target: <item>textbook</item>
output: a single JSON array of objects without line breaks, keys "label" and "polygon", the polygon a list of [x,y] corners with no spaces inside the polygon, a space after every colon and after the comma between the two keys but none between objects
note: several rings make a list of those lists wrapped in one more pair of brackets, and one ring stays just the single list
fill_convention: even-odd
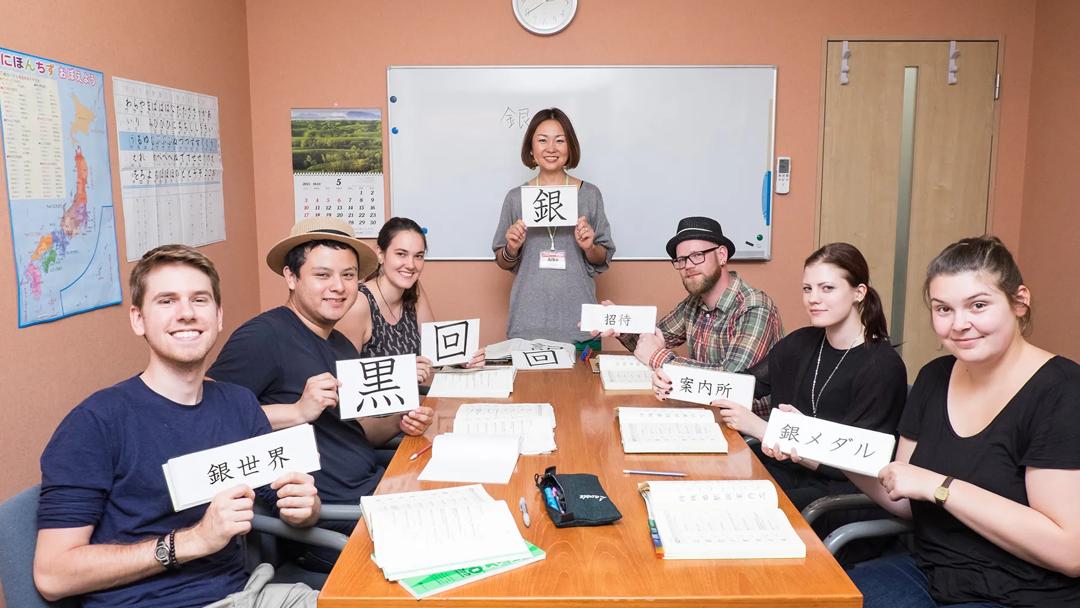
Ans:
[{"label": "textbook", "polygon": [[373,559],[388,580],[395,581],[499,562],[532,558],[533,554],[520,534],[512,514],[505,501],[495,501],[478,485],[375,496],[360,498],[363,516],[374,545]]},{"label": "textbook", "polygon": [[541,549],[526,541],[531,554],[530,558],[489,563],[422,576],[401,579],[397,582],[417,600],[504,572],[545,559],[547,554]]},{"label": "textbook", "polygon": [[648,391],[652,389],[652,372],[650,368],[639,361],[633,355],[611,355],[602,354],[598,355],[600,374],[604,390],[612,391],[619,390]]},{"label": "textbook", "polygon": [[428,393],[428,397],[492,398],[507,398],[512,393],[516,370],[511,367],[500,367],[498,368],[475,368],[468,370],[455,372],[441,371],[435,374]]},{"label": "textbook", "polygon": [[695,480],[691,481],[652,481],[638,484],[638,489],[646,504],[654,548],[658,556],[667,559],[743,559],[766,558],[803,558],[806,554],[805,546],[778,505],[778,498],[774,484],[767,480]]},{"label": "textbook", "polygon": [[515,403],[511,404],[471,403],[461,405],[454,418],[453,429],[454,434],[485,435],[513,435],[521,437],[519,453],[525,455],[548,453],[557,450],[554,437],[555,417],[551,403]]},{"label": "textbook", "polygon": [[728,445],[725,437],[711,410],[700,408],[672,407],[664,408],[629,407],[618,407],[617,412],[624,453],[727,453]]}]

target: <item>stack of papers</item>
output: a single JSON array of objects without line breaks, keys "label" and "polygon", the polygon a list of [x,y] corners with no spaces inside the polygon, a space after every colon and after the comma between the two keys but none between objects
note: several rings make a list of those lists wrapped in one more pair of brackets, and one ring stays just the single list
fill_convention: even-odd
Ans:
[{"label": "stack of papers", "polygon": [[513,435],[521,438],[519,450],[521,455],[548,453],[556,450],[554,435],[555,417],[551,404],[542,403],[489,404],[483,403],[462,404],[455,415],[453,430],[454,434],[485,435]]},{"label": "stack of papers", "polygon": [[435,437],[432,447],[430,460],[417,478],[423,481],[469,482],[507,484],[516,465],[521,443],[521,435],[479,435],[456,433],[445,433]]},{"label": "stack of papers", "polygon": [[508,398],[512,392],[516,370],[508,366],[498,368],[475,368],[475,370],[461,370],[457,372],[441,371],[435,374],[428,393],[428,397],[490,398]]},{"label": "stack of papers", "polygon": [[773,482],[765,480],[703,480],[699,481],[655,481],[639,484],[639,491],[645,500],[656,552],[666,559],[737,559],[760,558],[805,558],[806,549],[778,504],[778,499]]},{"label": "stack of papers", "polygon": [[698,408],[662,408],[620,407],[617,410],[624,453],[727,453],[728,447],[725,437],[711,410]]},{"label": "stack of papers", "polygon": [[534,555],[520,534],[508,505],[503,501],[495,501],[478,485],[453,488],[365,497],[361,499],[363,515],[374,544],[373,558],[387,579],[394,581],[506,561],[533,559]]},{"label": "stack of papers", "polygon": [[633,390],[647,391],[652,389],[652,372],[650,368],[642,363],[635,357],[631,355],[611,355],[599,354],[599,360],[600,376],[605,390]]}]

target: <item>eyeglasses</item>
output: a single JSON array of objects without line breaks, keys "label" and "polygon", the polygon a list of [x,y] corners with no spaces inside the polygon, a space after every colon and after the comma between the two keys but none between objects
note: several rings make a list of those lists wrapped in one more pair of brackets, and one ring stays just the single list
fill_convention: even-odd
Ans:
[{"label": "eyeglasses", "polygon": [[711,252],[720,248],[720,246],[716,246],[708,249],[690,253],[686,256],[680,256],[670,260],[673,267],[676,269],[680,270],[686,267],[688,259],[691,265],[698,265],[704,262],[705,254]]}]

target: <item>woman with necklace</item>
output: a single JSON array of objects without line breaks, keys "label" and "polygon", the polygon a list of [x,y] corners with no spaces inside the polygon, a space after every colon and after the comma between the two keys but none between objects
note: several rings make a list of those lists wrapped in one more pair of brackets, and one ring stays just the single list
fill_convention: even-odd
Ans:
[{"label": "woman with necklace", "polygon": [[[337,326],[355,345],[363,358],[411,354],[417,354],[417,382],[423,384],[429,382],[433,373],[432,362],[421,355],[420,324],[435,321],[428,299],[419,282],[424,265],[427,243],[421,227],[409,218],[393,217],[385,223],[377,236],[377,251],[379,266],[374,276],[359,286],[360,295],[355,304]],[[482,347],[472,358],[470,365],[482,365],[484,353]]]},{"label": "woman with necklace", "polygon": [[914,552],[865,562],[848,572],[863,595],[865,608],[901,606],[996,606],[1054,608],[1080,605],[1080,365],[1028,343],[1031,295],[1011,254],[996,236],[965,238],[946,247],[929,265],[924,290],[934,330],[948,354],[930,362],[920,370],[898,428],[900,434],[895,459],[875,476],[849,475],[859,488],[892,514],[914,522]]},{"label": "woman with necklace", "polygon": [[578,216],[576,226],[527,229],[521,217],[521,187],[512,188],[506,195],[492,245],[497,266],[515,274],[510,297],[507,337],[529,339],[541,338],[571,343],[589,341],[591,335],[578,329],[581,304],[596,304],[595,276],[607,269],[615,250],[600,191],[596,186],[568,175],[565,170],[576,167],[580,159],[580,147],[570,119],[558,107],[539,111],[531,120],[522,143],[521,160],[529,169],[538,169],[538,175],[524,186],[575,186],[578,190]]},{"label": "woman with necklace", "polygon": [[[880,299],[870,282],[867,262],[859,250],[848,243],[833,243],[824,246],[809,256],[804,263],[803,300],[811,325],[795,331],[778,342],[764,359],[747,371],[756,377],[755,396],[770,395],[771,403],[785,409],[794,408],[809,416],[886,433],[894,434],[906,399],[906,368],[889,341]],[[763,458],[763,463],[799,510],[820,497],[857,491],[842,472],[834,468],[803,461],[802,465]],[[722,399],[712,404],[720,408],[723,422],[732,429],[761,440],[767,423],[748,409]]]}]

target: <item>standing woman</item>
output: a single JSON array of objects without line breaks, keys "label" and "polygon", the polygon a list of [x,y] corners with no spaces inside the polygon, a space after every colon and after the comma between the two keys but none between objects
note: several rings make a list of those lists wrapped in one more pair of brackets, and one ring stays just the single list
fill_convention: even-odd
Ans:
[{"label": "standing woman", "polygon": [[[817,418],[891,434],[895,433],[906,399],[906,370],[903,362],[890,343],[880,298],[870,283],[868,264],[859,250],[848,243],[831,243],[814,252],[804,261],[803,300],[811,325],[793,332],[778,342],[764,359],[746,372],[756,376],[755,397],[771,395],[771,402],[785,409],[793,408]],[[842,471],[807,461],[798,464],[765,458],[763,464],[799,510],[823,496],[855,492],[855,488]],[[722,399],[712,404],[721,408],[722,421],[731,428],[761,440],[767,423],[744,407]]]},{"label": "standing woman", "polygon": [[498,267],[516,273],[510,299],[507,337],[529,339],[542,338],[572,343],[590,340],[590,335],[577,329],[582,303],[596,304],[595,275],[607,269],[615,250],[600,191],[596,186],[568,175],[565,170],[576,167],[580,159],[580,147],[570,119],[558,107],[539,111],[531,120],[522,143],[521,160],[529,169],[539,169],[537,176],[527,182],[526,186],[572,185],[578,187],[578,221],[573,227],[527,229],[521,217],[521,190],[517,187],[511,189],[504,198],[500,219],[492,245]]},{"label": "standing woman", "polygon": [[[411,354],[417,354],[417,381],[422,384],[429,382],[433,372],[431,360],[421,356],[420,324],[435,321],[426,293],[418,282],[424,267],[427,244],[422,228],[413,220],[401,217],[393,217],[384,224],[377,237],[377,251],[379,266],[374,276],[359,286],[360,297],[339,323],[338,328],[354,343],[362,358]],[[472,364],[483,363],[483,352],[482,348],[473,358]]]},{"label": "standing woman", "polygon": [[895,460],[873,477],[850,475],[857,486],[894,514],[915,521],[914,553],[864,562],[848,573],[864,595],[864,607],[966,605],[1055,608],[1080,606],[1080,365],[1028,343],[1024,336],[1030,325],[1030,294],[1010,253],[996,236],[966,238],[947,247],[930,263],[924,288],[935,333],[949,354],[926,364],[919,373],[899,426],[900,437]]}]

